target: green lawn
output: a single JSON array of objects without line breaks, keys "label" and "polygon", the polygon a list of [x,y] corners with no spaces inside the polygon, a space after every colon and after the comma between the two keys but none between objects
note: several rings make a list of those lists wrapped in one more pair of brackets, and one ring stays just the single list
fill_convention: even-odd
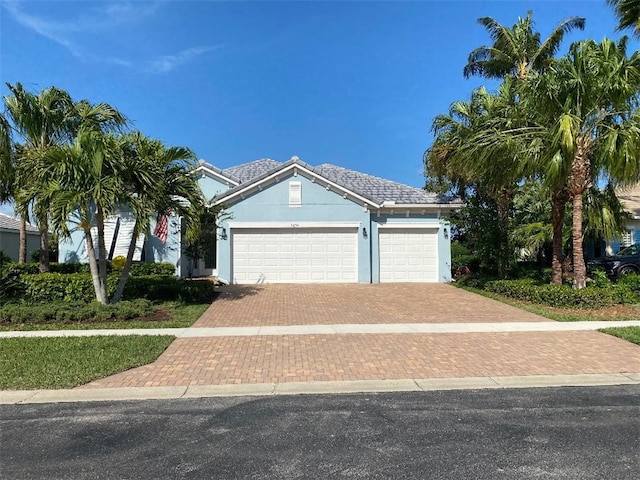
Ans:
[{"label": "green lawn", "polygon": [[191,326],[206,310],[211,304],[183,304],[175,302],[165,302],[157,306],[158,308],[169,314],[170,318],[165,320],[143,321],[133,319],[121,321],[95,322],[65,323],[61,322],[44,323],[46,324],[31,323],[4,325],[0,325],[0,331],[54,330],[87,329],[119,329],[142,328],[182,328]]},{"label": "green lawn", "polygon": [[153,362],[168,346],[176,338],[172,336],[133,336],[68,337],[40,338],[8,338],[0,339],[0,390],[71,388],[116,373]]},{"label": "green lawn", "polygon": [[633,326],[629,327],[611,328],[601,329],[600,331],[623,339],[636,344],[640,345],[640,327]]}]

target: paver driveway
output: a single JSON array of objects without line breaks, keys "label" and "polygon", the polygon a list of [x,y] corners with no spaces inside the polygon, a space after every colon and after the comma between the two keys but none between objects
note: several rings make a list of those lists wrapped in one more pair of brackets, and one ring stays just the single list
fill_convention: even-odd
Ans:
[{"label": "paver driveway", "polygon": [[[640,347],[594,331],[570,332],[420,333],[390,334],[386,333],[274,335],[270,336],[222,336],[202,338],[180,338],[154,363],[93,382],[81,388],[101,387],[218,385],[222,384],[349,380],[380,380],[384,379],[503,376],[640,372]],[[511,322],[540,322],[549,320],[445,284],[371,285],[269,285],[257,287],[228,286],[193,327],[233,327],[291,325]]]}]

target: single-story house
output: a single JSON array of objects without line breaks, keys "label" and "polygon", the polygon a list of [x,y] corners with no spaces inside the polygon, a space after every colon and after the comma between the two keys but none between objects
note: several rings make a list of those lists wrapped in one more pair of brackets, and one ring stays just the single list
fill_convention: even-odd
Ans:
[{"label": "single-story house", "polygon": [[[202,160],[193,171],[202,190],[211,205],[223,206],[224,213],[206,256],[195,264],[183,252],[179,217],[169,216],[167,228],[160,229],[154,224],[151,231],[166,231],[164,238],[157,234],[141,238],[139,258],[148,261],[168,261],[174,263],[180,276],[216,276],[221,282],[237,284],[283,283],[449,282],[451,278],[450,226],[446,218],[451,210],[463,206],[458,200],[430,193],[420,189],[329,164],[312,167],[294,156],[287,162],[263,159],[221,170]],[[107,249],[115,256],[130,239],[132,234],[123,236],[121,226],[123,214],[112,217],[114,228],[108,230]],[[60,258],[64,261],[87,261],[78,232],[71,243],[60,244]]]},{"label": "single-story house", "polygon": [[[19,252],[19,238],[20,220],[10,216],[0,213],[0,251],[9,257],[14,262],[18,262]],[[38,228],[31,224],[27,223],[26,228],[27,252],[27,261],[30,261],[31,253],[39,249],[40,245],[40,236]]]},{"label": "single-story house", "polygon": [[640,244],[640,183],[632,187],[620,188],[616,190],[616,195],[627,211],[631,214],[631,218],[627,223],[626,232],[621,238],[611,240],[608,244],[612,253],[616,253],[623,247],[633,244]]}]

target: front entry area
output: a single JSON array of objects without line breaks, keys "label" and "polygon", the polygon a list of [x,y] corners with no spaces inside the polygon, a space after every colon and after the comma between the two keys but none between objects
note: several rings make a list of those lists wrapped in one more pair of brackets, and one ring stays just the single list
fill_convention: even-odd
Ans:
[{"label": "front entry area", "polygon": [[280,228],[232,229],[232,284],[290,283],[356,283],[358,279],[357,227],[330,227],[326,228]]}]

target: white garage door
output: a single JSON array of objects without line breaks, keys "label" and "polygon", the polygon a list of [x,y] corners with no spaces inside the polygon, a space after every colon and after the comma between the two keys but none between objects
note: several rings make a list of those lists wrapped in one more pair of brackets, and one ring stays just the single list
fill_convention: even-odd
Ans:
[{"label": "white garage door", "polygon": [[438,282],[437,229],[398,228],[400,229],[388,229],[380,230],[379,239],[380,282]]},{"label": "white garage door", "polygon": [[233,283],[242,284],[271,283],[357,283],[357,228],[275,228],[273,229],[262,229],[232,230],[233,268],[232,275]]}]

